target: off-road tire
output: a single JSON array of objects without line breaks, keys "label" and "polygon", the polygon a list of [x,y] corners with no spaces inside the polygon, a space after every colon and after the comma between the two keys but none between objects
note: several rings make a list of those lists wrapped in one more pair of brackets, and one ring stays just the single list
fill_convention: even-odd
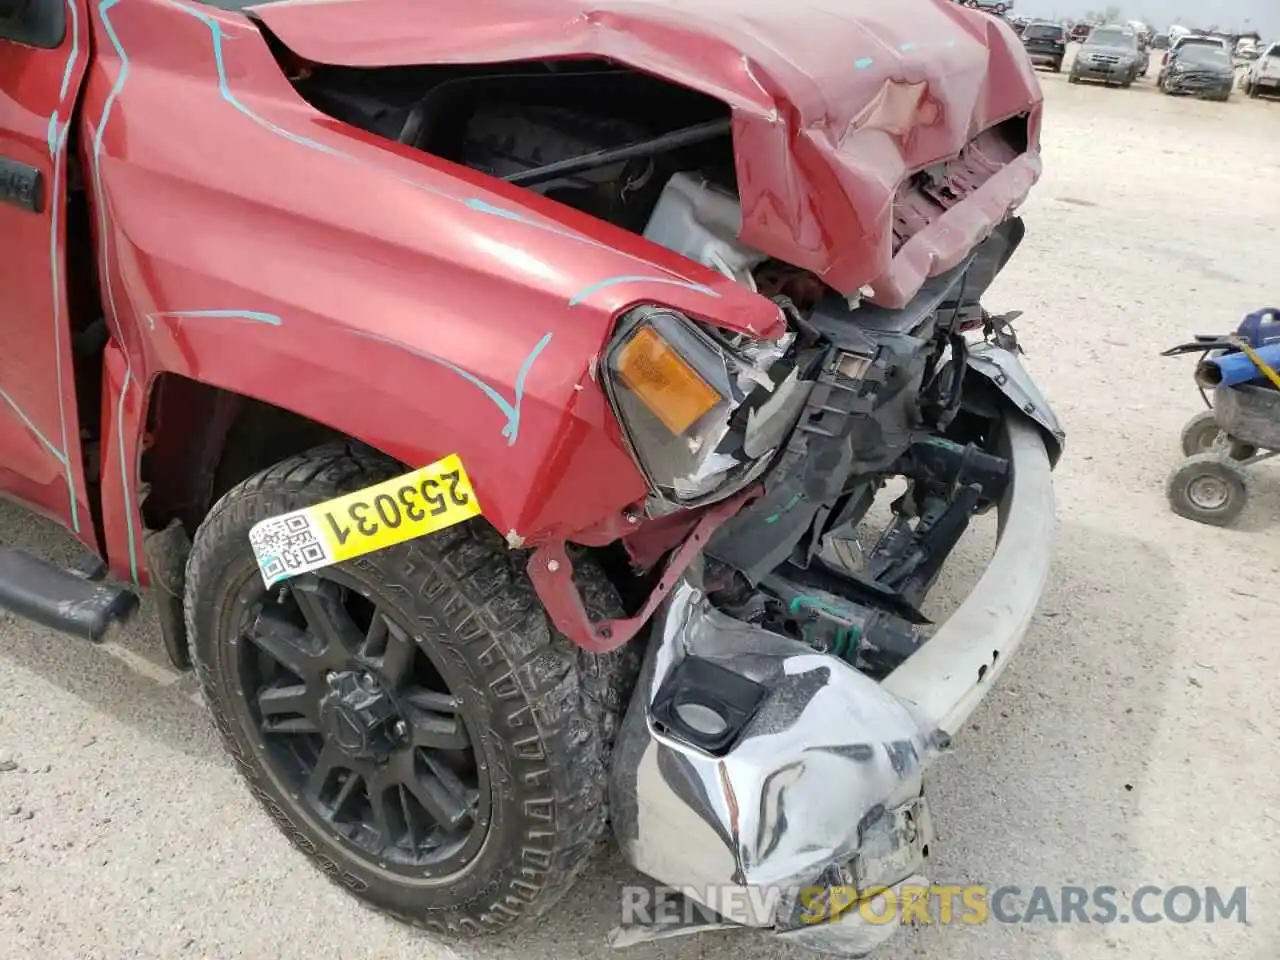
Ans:
[{"label": "off-road tire", "polygon": [[[408,623],[422,626],[416,641],[443,652],[466,697],[482,717],[478,749],[491,770],[492,818],[483,846],[463,869],[440,881],[406,882],[351,854],[297,800],[286,795],[249,739],[258,735],[241,721],[231,698],[237,695],[226,649],[238,597],[263,588],[248,541],[248,530],[260,520],[347,493],[405,472],[405,467],[361,445],[336,442],[290,458],[237,485],[218,501],[197,532],[187,568],[185,605],[191,655],[218,730],[252,792],[286,836],[335,882],[380,910],[406,922],[447,935],[475,935],[498,931],[542,914],[568,890],[605,838],[608,753],[638,669],[637,643],[603,656],[584,652],[553,630],[524,569],[525,553],[511,550],[482,518],[344,563],[341,570],[367,584]],[[599,569],[580,564],[583,597],[594,616],[617,616],[622,605]]]}]

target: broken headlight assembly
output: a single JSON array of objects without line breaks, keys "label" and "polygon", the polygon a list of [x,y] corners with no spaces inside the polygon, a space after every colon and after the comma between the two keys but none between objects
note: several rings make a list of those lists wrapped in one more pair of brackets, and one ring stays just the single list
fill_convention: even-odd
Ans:
[{"label": "broken headlight assembly", "polygon": [[791,332],[774,341],[728,340],[671,308],[644,305],[625,314],[605,358],[605,387],[632,453],[651,486],[650,513],[657,514],[719,500],[745,487],[766,469],[802,411],[811,383],[800,379],[798,369],[785,356],[795,337]]}]

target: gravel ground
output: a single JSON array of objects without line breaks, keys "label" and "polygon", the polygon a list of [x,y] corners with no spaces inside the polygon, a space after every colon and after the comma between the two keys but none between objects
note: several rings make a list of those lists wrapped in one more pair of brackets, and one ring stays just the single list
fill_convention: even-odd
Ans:
[{"label": "gravel ground", "polygon": [[[1158,350],[1197,331],[1222,331],[1247,311],[1280,299],[1272,271],[1280,196],[1280,104],[1244,100],[1218,104],[1160,96],[1149,77],[1131,91],[1067,85],[1065,75],[1046,75],[1045,178],[1025,208],[1029,238],[993,294],[993,308],[1026,310],[1020,328],[1030,363],[1068,427],[1068,453],[1058,472],[1059,533],[1053,580],[1026,646],[931,781],[938,829],[937,879],[992,884],[1110,884],[1129,893],[1142,884],[1249,885],[1249,923],[932,926],[902,935],[880,955],[887,960],[985,958],[1274,958],[1280,954],[1280,770],[1273,745],[1280,736],[1280,599],[1280,469],[1259,468],[1254,500],[1235,530],[1203,528],[1170,515],[1163,496],[1164,477],[1178,458],[1178,430],[1200,403],[1190,383],[1191,362],[1160,359]],[[444,946],[370,913],[313,872],[259,812],[224,757],[190,682],[167,669],[149,610],[101,650],[7,618],[0,632],[0,955],[14,957],[464,957],[468,960],[535,960],[608,955],[603,938],[618,914],[618,887],[636,877],[616,861],[601,863],[554,919],[520,938]],[[763,936],[733,932],[633,948],[630,960],[806,957]],[[68,548],[61,533],[11,507],[2,507],[0,539],[57,556]],[[954,591],[978,560],[970,554],[948,586]],[[1137,373],[1126,386],[1116,372]]]}]

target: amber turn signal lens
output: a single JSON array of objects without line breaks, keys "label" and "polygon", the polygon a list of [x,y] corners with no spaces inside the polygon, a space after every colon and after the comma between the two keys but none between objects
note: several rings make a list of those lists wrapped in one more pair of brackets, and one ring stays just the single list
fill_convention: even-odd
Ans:
[{"label": "amber turn signal lens", "polygon": [[616,363],[619,379],[674,435],[680,435],[719,403],[722,398],[652,327],[645,326],[640,328],[620,350]]}]

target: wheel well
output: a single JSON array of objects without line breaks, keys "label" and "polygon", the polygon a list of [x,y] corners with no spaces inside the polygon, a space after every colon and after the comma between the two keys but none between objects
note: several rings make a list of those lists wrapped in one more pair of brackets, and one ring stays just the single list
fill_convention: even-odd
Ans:
[{"label": "wheel well", "polygon": [[[332,440],[347,439],[342,432],[283,408],[179,375],[165,372],[154,380],[149,398],[140,474],[139,500],[145,528],[153,534],[166,530],[165,537],[148,536],[159,545],[154,556],[148,554],[148,564],[166,564],[168,571],[151,571],[172,587],[180,582],[182,568],[198,527],[220,497],[237,484],[276,463]],[[657,570],[643,576],[633,569],[620,541],[602,548],[578,548],[596,562],[618,592],[627,616],[638,612],[652,587]],[[168,528],[176,519],[187,536],[170,540]],[[172,629],[181,632],[180,605]]]},{"label": "wheel well", "polygon": [[151,530],[163,530],[176,518],[191,537],[216,500],[234,485],[274,463],[330,440],[341,439],[343,434],[323,424],[283,408],[169,372],[156,377],[150,393],[139,496],[145,526]]}]

